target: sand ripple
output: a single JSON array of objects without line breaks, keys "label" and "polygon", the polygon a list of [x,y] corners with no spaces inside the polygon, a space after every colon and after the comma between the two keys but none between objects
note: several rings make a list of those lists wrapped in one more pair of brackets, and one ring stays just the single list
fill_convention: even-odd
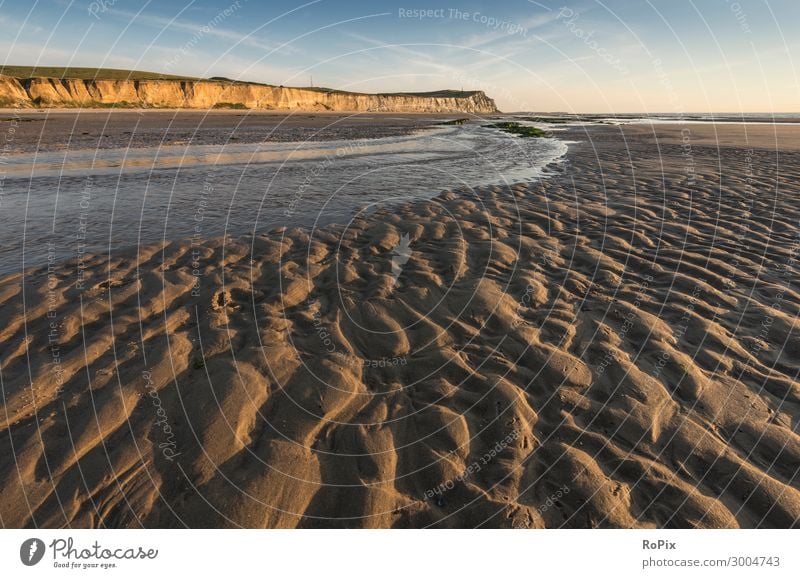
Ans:
[{"label": "sand ripple", "polygon": [[687,145],[630,128],[596,130],[546,182],[453,192],[316,231],[292,230],[230,242],[172,243],[142,248],[138,254],[91,257],[82,289],[77,284],[76,262],[0,282],[3,410],[0,414],[0,520],[3,526],[86,527],[192,526],[299,527],[793,527],[800,518],[800,490],[798,279],[800,152],[756,146]]}]

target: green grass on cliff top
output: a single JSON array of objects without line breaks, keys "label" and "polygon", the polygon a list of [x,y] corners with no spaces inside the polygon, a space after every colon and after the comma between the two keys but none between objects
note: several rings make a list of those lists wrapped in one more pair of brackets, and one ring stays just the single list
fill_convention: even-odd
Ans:
[{"label": "green grass on cliff top", "polygon": [[149,72],[104,68],[60,67],[9,66],[8,66],[0,66],[0,74],[22,79],[40,77],[66,79],[66,78],[87,80],[96,79],[123,80],[201,80],[197,78]]}]

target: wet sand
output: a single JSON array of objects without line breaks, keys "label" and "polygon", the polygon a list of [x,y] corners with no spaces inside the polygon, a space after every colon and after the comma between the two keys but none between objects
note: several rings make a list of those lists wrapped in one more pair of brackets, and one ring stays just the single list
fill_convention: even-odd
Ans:
[{"label": "wet sand", "polygon": [[449,193],[312,231],[294,229],[232,241],[176,242],[144,247],[127,255],[97,256],[0,280],[3,410],[0,414],[0,520],[5,527],[701,527],[796,527],[800,518],[800,381],[798,254],[800,247],[800,127],[713,125],[572,128],[564,135],[573,141],[567,163],[552,167],[553,177],[538,182]]},{"label": "wet sand", "polygon": [[163,146],[193,144],[197,145],[240,144],[266,142],[318,141],[375,138],[404,135],[439,122],[474,115],[390,113],[291,112],[277,112],[250,110],[208,110],[200,111],[172,109],[148,110],[43,109],[39,110],[0,109],[0,133],[14,123],[13,146],[16,152],[127,147],[132,148],[152,146],[154,142]]}]

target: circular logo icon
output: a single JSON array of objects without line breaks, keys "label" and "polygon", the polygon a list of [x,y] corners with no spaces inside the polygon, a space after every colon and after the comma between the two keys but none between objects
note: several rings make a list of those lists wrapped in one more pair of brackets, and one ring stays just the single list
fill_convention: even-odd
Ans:
[{"label": "circular logo icon", "polygon": [[30,538],[23,542],[20,548],[20,558],[23,564],[27,566],[33,566],[40,562],[45,553],[45,545],[43,541],[37,538]]}]

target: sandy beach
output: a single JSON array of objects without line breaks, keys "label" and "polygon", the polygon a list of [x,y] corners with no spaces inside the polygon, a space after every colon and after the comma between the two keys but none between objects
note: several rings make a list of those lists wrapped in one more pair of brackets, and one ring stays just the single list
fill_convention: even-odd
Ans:
[{"label": "sandy beach", "polygon": [[0,279],[0,373],[3,395],[0,416],[0,525],[5,527],[74,528],[204,527],[665,528],[788,528],[800,525],[800,365],[798,261],[800,246],[800,126],[699,124],[571,127],[558,136],[572,142],[565,161],[548,167],[552,176],[533,183],[454,190],[313,230],[296,228],[227,240],[169,241],[122,253],[94,255]]}]

